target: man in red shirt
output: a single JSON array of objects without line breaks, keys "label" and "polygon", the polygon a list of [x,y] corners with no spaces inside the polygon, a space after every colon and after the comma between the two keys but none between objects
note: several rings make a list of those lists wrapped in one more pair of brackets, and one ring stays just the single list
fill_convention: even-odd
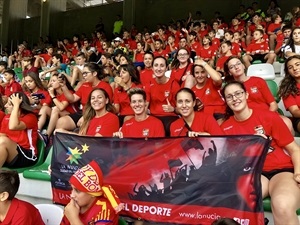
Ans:
[{"label": "man in red shirt", "polygon": [[144,138],[153,137],[165,137],[165,132],[164,127],[161,121],[155,117],[147,114],[148,106],[146,99],[146,92],[142,89],[138,88],[134,88],[129,91],[130,105],[134,112],[134,117],[124,122],[122,127],[119,132],[114,132],[113,136],[121,138],[126,137],[140,137],[138,138],[146,137]]}]

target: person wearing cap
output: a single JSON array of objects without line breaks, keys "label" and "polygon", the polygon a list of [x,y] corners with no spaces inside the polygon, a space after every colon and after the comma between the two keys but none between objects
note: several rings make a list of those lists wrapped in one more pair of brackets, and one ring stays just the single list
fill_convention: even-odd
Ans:
[{"label": "person wearing cap", "polygon": [[70,179],[71,189],[72,187],[71,195],[71,199],[65,208],[64,212],[64,216],[61,221],[60,225],[103,224],[107,224],[118,225],[118,213],[124,208],[124,204],[120,202],[120,200],[111,186],[106,184],[103,180],[103,174],[97,162],[93,160],[88,164],[75,172]]},{"label": "person wearing cap", "polygon": [[9,96],[8,101],[5,105],[5,107],[7,114],[3,119],[1,123],[0,134],[0,167],[4,166],[11,168],[16,168],[32,166],[36,163],[38,154],[37,143],[38,133],[37,135],[38,123],[37,115],[33,113],[33,109],[30,104],[28,97],[22,92],[17,92]]}]

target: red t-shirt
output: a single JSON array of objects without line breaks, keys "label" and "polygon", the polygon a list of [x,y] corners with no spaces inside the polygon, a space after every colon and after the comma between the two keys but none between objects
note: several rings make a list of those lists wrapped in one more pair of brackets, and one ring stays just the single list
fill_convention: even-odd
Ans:
[{"label": "red t-shirt", "polygon": [[148,85],[153,82],[154,78],[153,72],[152,68],[148,69],[148,68],[143,69],[145,70],[140,71],[140,77],[141,83],[144,87]]},{"label": "red t-shirt", "polygon": [[[118,225],[118,216],[110,203],[107,198],[105,198],[102,196],[95,198],[95,200],[91,207],[85,212],[81,214],[79,214],[80,221],[84,224],[98,224],[96,223],[103,224]],[[64,216],[61,221],[60,225],[71,225],[66,216]]]},{"label": "red t-shirt", "polygon": [[37,74],[39,73],[39,69],[36,67],[32,66],[30,69],[26,69],[26,67],[23,71],[23,77],[25,77],[29,72],[33,72]]},{"label": "red t-shirt", "polygon": [[160,52],[156,51],[153,52],[154,57],[156,57],[161,56],[167,59],[169,56],[168,57],[168,52],[165,50],[161,50]]},{"label": "red t-shirt", "polygon": [[224,69],[224,65],[226,61],[230,56],[222,56],[217,60],[216,64],[216,68],[220,68],[222,71]]},{"label": "red t-shirt", "polygon": [[279,24],[271,23],[268,27],[267,32],[271,32],[276,33],[280,30],[281,30],[281,24]]},{"label": "red t-shirt", "polygon": [[86,135],[95,136],[96,134],[100,134],[105,137],[112,137],[114,132],[117,132],[119,129],[119,121],[118,117],[114,114],[110,112],[109,112],[104,115],[100,117],[95,117],[91,119],[88,127]]},{"label": "red t-shirt", "polygon": [[198,42],[195,41],[195,42],[191,44],[191,51],[194,51],[196,54],[196,56],[200,56],[201,52],[201,47],[202,45]]},{"label": "red t-shirt", "polygon": [[33,93],[29,92],[25,92],[25,93],[29,98],[31,95],[32,94],[42,94],[46,97],[44,99],[40,99],[41,105],[47,104],[45,105],[51,106],[52,100],[50,95],[48,91],[39,89],[37,91]]},{"label": "red t-shirt", "polygon": [[271,145],[264,164],[263,171],[269,171],[277,169],[286,168],[293,168],[292,160],[288,154],[283,148],[295,140],[288,128],[280,117],[277,113],[265,110],[253,109],[253,113],[247,120],[243,121],[239,121],[235,120],[233,116],[231,117],[223,123],[222,123],[221,127],[226,135],[249,135],[256,134],[258,129],[262,133],[272,138]]},{"label": "red t-shirt", "polygon": [[[115,87],[114,96],[114,104],[119,104],[120,107],[119,114],[123,116],[132,115],[134,115],[134,111],[132,109],[130,105],[130,100],[127,92],[122,89],[124,88],[118,88],[120,87],[116,88]],[[137,87],[142,88],[142,86],[141,85],[137,85],[133,83],[132,84],[131,88]]]},{"label": "red t-shirt", "polygon": [[175,95],[180,88],[179,84],[173,79],[171,78],[164,84],[157,84],[156,80],[145,88],[146,90],[147,95],[147,99],[150,104],[149,108],[152,115],[159,116],[175,116],[176,114],[172,112],[164,112],[162,105],[166,105],[168,104],[167,99],[174,108],[175,106]]},{"label": "red t-shirt", "polygon": [[109,97],[112,102],[113,96],[113,92],[111,86],[107,83],[103,81],[100,81],[97,86],[93,87],[91,83],[87,82],[83,83],[75,93],[78,97],[80,97],[83,108],[84,109],[86,104],[88,100],[88,97],[91,91],[96,88],[101,88],[105,90],[109,96]]},{"label": "red t-shirt", "polygon": [[205,113],[213,115],[215,113],[220,113],[224,114],[226,109],[226,105],[220,93],[221,86],[219,87],[215,86],[212,79],[208,77],[205,86],[200,89],[195,85],[192,89],[194,92],[197,98],[200,99],[204,106],[204,109],[203,109]]},{"label": "red t-shirt", "polygon": [[134,117],[124,122],[124,123],[121,129],[122,132],[124,137],[134,137],[138,138],[147,137],[165,137],[165,134],[164,127],[161,121],[153,116],[149,115],[148,118],[142,121],[136,121]]},{"label": "red t-shirt", "polygon": [[171,74],[172,75],[170,75],[173,80],[174,78],[176,82],[180,83],[186,79],[184,78],[183,77],[189,74],[191,74],[191,70],[193,65],[193,63],[188,63],[187,67],[179,68],[175,69],[177,68],[172,69]]},{"label": "red t-shirt", "polygon": [[23,90],[21,86],[17,81],[13,80],[13,81],[9,83],[5,86],[5,90],[4,92],[5,96],[9,97],[12,94],[16,92],[23,92]]},{"label": "red t-shirt", "polygon": [[38,55],[44,59],[47,64],[48,62],[52,57],[53,56],[46,53],[44,54],[43,54]]},{"label": "red t-shirt", "polygon": [[28,202],[20,200],[16,198],[15,198],[11,201],[11,205],[10,205],[7,213],[1,225],[44,225],[44,223],[38,209]]},{"label": "red t-shirt", "polygon": [[270,50],[269,49],[269,47],[268,42],[264,41],[265,42],[257,43],[250,43],[247,48],[246,51],[247,53],[251,53],[251,55],[254,51],[255,53],[256,54],[261,54],[260,52],[261,50],[266,51]]},{"label": "red t-shirt", "polygon": [[[66,108],[64,109],[71,114],[79,111],[79,109],[76,103],[69,103],[69,102],[66,98],[63,92],[62,94],[58,95],[56,95],[56,98],[61,102],[68,102],[68,104]],[[73,93],[72,90],[71,93]]]},{"label": "red t-shirt", "polygon": [[135,62],[143,62],[144,61],[144,57],[145,53],[144,52],[142,53],[138,52],[140,53],[136,53],[135,58]]},{"label": "red t-shirt", "polygon": [[26,126],[27,127],[23,130],[10,130],[9,127],[9,121],[10,115],[6,115],[2,120],[0,133],[3,133],[7,135],[11,140],[15,142],[20,146],[25,149],[33,151],[36,156],[37,154],[37,147],[36,147],[38,136],[37,132],[38,128],[38,122],[37,118],[35,114],[29,113],[30,114],[22,115],[19,118],[20,122],[21,120]]},{"label": "red t-shirt", "polygon": [[[195,112],[194,120],[193,121],[191,127],[190,127],[192,131],[197,132],[206,132],[212,135],[223,135],[223,133],[220,127],[212,115],[207,114],[203,112]],[[184,120],[183,118],[179,118],[171,124],[170,129],[171,136],[186,136],[188,131],[189,131],[185,124]]]},{"label": "red t-shirt", "polygon": [[[290,94],[288,97],[284,98],[283,97],[283,102],[286,109],[287,109],[288,111],[289,107],[293,106],[297,106],[300,107],[300,95],[298,95],[294,96]],[[297,84],[297,88],[300,89],[300,85],[298,82]]]},{"label": "red t-shirt", "polygon": [[249,107],[254,109],[256,108],[260,109],[269,110],[269,104],[275,101],[274,97],[269,89],[265,80],[259,77],[249,77],[249,79],[248,80],[244,82],[245,87],[249,95],[247,102],[248,102]]},{"label": "red t-shirt", "polygon": [[240,52],[241,54],[241,49],[239,44],[235,42],[230,43],[232,44],[232,49],[231,50],[232,54],[237,56]]},{"label": "red t-shirt", "polygon": [[216,54],[216,49],[212,46],[208,46],[210,47],[206,48],[203,46],[202,46],[200,51],[200,55],[199,56],[205,61],[207,61],[213,58]]}]

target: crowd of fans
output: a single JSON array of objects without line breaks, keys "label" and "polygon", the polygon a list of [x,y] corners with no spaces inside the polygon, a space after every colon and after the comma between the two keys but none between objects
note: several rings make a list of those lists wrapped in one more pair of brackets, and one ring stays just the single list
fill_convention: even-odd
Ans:
[{"label": "crowd of fans", "polygon": [[[30,50],[25,42],[19,45],[17,51],[0,61],[0,91],[2,95],[0,106],[1,135],[0,140],[0,166],[19,167],[35,164],[38,152],[36,144],[39,134],[47,146],[54,132],[68,132],[82,135],[112,137],[165,137],[210,135],[255,134],[272,137],[272,147],[267,157],[262,176],[263,196],[272,196],[272,206],[275,224],[299,224],[295,211],[300,207],[300,147],[294,142],[293,131],[300,132],[299,90],[300,86],[300,7],[295,7],[283,17],[281,10],[276,1],[271,0],[268,8],[264,13],[255,1],[251,7],[240,6],[240,11],[227,24],[218,11],[216,16],[210,23],[201,18],[201,12],[197,11],[195,19],[190,12],[188,19],[175,21],[167,25],[158,25],[157,30],[151,33],[146,27],[141,33],[133,24],[131,31],[123,29],[122,38],[116,33],[112,42],[106,39],[102,26],[88,38],[84,35],[74,35],[72,42],[68,38],[52,43],[41,41]],[[285,61],[285,77],[278,93],[294,118],[283,117],[277,113],[278,106],[265,81],[258,77],[247,77],[245,71],[253,61],[272,64],[277,60]]]}]

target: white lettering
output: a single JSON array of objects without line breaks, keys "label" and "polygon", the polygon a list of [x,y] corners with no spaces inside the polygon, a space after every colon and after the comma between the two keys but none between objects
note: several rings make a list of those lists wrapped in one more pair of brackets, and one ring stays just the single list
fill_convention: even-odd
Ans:
[{"label": "white lettering", "polygon": [[[150,206],[142,205],[132,204],[132,208],[131,206],[133,212],[144,213],[149,213],[153,215],[157,215],[166,216],[170,217],[171,215],[171,208],[160,207]],[[125,205],[125,210],[128,211],[129,211],[127,205]]]}]

